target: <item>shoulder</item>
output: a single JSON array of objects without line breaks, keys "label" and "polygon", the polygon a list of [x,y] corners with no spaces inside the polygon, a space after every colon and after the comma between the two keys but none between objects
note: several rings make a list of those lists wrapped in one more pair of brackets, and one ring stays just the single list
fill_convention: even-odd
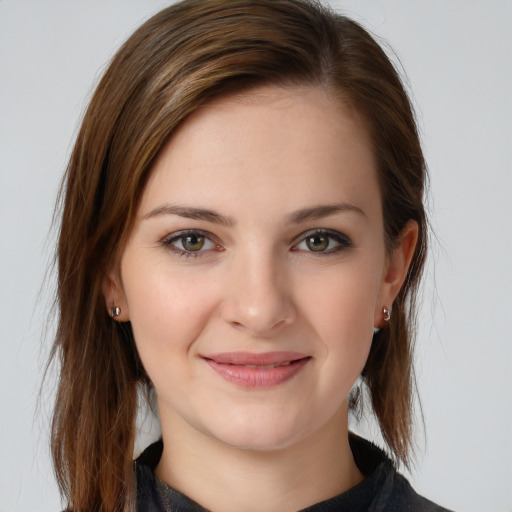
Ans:
[{"label": "shoulder", "polygon": [[385,504],[384,508],[380,509],[375,509],[384,512],[452,512],[447,509],[435,503],[420,495],[415,491],[407,480],[395,470],[392,476],[392,483],[384,492],[388,496],[383,496]]},{"label": "shoulder", "polygon": [[405,477],[398,472],[384,451],[368,441],[351,433],[350,443],[356,463],[364,474],[372,481],[375,494],[369,512],[452,512],[420,495],[416,492]]}]

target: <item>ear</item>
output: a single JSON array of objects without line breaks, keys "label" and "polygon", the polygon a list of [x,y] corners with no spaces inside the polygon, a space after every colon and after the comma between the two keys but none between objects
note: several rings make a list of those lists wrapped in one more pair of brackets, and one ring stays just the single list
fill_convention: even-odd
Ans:
[{"label": "ear", "polygon": [[419,230],[418,225],[415,221],[409,220],[399,235],[398,245],[394,248],[389,256],[383,273],[379,295],[376,305],[374,315],[374,326],[381,328],[386,324],[383,317],[383,308],[392,309],[392,305],[404,282],[417,244]]},{"label": "ear", "polygon": [[[104,277],[102,285],[102,290],[105,300],[107,312],[114,320],[121,322],[129,321],[129,313],[120,276],[118,271],[112,268]],[[116,307],[120,308],[120,315],[113,317],[113,312]]]}]

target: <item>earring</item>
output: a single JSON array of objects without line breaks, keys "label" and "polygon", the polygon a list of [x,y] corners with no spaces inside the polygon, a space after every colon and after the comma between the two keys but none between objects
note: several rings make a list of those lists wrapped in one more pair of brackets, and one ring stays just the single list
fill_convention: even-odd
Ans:
[{"label": "earring", "polygon": [[114,306],[116,307],[112,307],[111,312],[111,316],[113,319],[119,316],[120,316],[121,312],[121,308],[118,306]]},{"label": "earring", "polygon": [[[383,320],[386,323],[388,323],[391,317],[391,310],[392,309],[385,306],[382,308]],[[378,333],[381,329],[382,328],[376,327],[374,327],[374,335]]]}]

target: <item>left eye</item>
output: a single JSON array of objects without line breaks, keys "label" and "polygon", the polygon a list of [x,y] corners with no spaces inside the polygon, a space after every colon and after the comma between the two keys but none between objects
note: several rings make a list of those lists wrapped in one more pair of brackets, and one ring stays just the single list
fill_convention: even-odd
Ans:
[{"label": "left eye", "polygon": [[164,241],[165,246],[182,254],[187,254],[200,252],[216,248],[216,244],[204,234],[199,232],[182,232],[171,237]]},{"label": "left eye", "polygon": [[341,234],[328,232],[315,232],[311,233],[308,233],[293,249],[315,253],[330,253],[337,252],[345,248],[352,247],[352,244],[349,239]]}]

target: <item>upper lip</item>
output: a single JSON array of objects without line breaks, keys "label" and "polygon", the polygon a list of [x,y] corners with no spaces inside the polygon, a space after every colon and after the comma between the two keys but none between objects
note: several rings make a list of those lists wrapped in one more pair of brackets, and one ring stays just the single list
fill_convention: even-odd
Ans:
[{"label": "upper lip", "polygon": [[306,354],[295,352],[274,351],[276,352],[257,353],[249,352],[231,352],[212,354],[201,356],[205,359],[211,360],[217,363],[223,364],[244,365],[252,365],[259,366],[276,365],[299,360],[309,357]]}]

